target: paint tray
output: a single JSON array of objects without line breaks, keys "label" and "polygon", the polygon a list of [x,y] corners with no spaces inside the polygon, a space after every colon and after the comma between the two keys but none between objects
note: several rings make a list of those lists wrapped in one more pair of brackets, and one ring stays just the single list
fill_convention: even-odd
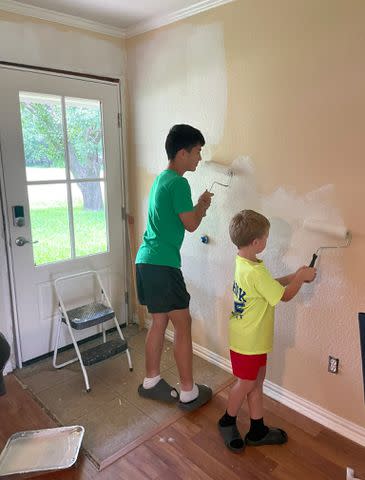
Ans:
[{"label": "paint tray", "polygon": [[84,433],[84,427],[80,426],[69,426],[65,427],[19,432],[12,435],[7,442],[0,456],[0,478],[5,477],[10,479],[21,478],[27,478],[44,473],[65,469],[71,467],[76,462],[80,448]]}]

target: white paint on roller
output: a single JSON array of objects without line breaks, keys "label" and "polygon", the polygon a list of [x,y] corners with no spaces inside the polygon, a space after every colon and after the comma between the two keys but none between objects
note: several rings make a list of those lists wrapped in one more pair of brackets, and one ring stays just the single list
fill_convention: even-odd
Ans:
[{"label": "white paint on roller", "polygon": [[312,231],[326,234],[331,235],[338,238],[345,239],[348,235],[348,229],[344,226],[330,225],[317,220],[304,220],[304,227]]},{"label": "white paint on roller", "polygon": [[[234,173],[233,169],[227,168],[223,165],[219,164],[215,162],[212,161],[208,163],[205,163],[205,168],[209,168],[209,169],[213,167],[213,170],[219,172],[220,174],[224,173],[225,177],[224,179],[219,178],[219,181],[218,179],[214,180],[208,189],[209,193],[214,193],[217,187],[230,188],[232,183],[232,179],[234,175]],[[204,166],[203,169],[204,171]],[[215,189],[213,188],[216,187]]]},{"label": "white paint on roller", "polygon": [[[207,158],[211,158],[211,152],[214,146],[218,144],[222,138],[227,108],[227,85],[223,28],[218,22],[205,25],[196,25],[185,23],[170,29],[155,32],[152,37],[131,47],[129,62],[131,98],[134,103],[132,109],[135,113],[135,119],[143,119],[143,124],[133,124],[134,118],[131,119],[137,158],[141,166],[150,173],[157,174],[165,167],[167,162],[164,146],[167,133],[173,124],[187,123],[201,130],[207,142]],[[205,154],[205,148],[203,148],[203,159]]]}]

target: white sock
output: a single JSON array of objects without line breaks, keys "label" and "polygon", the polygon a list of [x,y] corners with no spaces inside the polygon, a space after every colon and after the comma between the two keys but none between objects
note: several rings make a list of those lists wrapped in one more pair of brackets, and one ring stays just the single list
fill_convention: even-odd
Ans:
[{"label": "white sock", "polygon": [[196,399],[199,395],[199,390],[197,385],[195,383],[191,391],[185,391],[181,390],[180,395],[180,401],[184,403],[190,402]]},{"label": "white sock", "polygon": [[146,389],[152,388],[161,380],[161,376],[159,374],[158,376],[152,377],[151,378],[145,377],[143,383],[143,387]]}]

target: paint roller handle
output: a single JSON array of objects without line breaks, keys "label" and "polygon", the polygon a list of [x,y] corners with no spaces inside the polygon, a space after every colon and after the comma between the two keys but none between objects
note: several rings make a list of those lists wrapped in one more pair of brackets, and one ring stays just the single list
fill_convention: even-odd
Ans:
[{"label": "paint roller handle", "polygon": [[214,195],[214,193],[208,192],[206,189],[200,196],[198,200],[198,204],[204,209],[204,214],[208,208],[209,208],[211,204],[211,200]]},{"label": "paint roller handle", "polygon": [[314,253],[311,261],[309,265],[309,267],[314,267],[315,264],[318,257],[319,256],[315,253]]}]

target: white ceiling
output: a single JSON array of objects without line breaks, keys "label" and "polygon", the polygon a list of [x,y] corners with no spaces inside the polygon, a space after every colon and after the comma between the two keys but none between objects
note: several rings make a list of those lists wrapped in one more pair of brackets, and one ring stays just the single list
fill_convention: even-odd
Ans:
[{"label": "white ceiling", "polygon": [[197,0],[21,0],[23,4],[31,5],[75,16],[113,26],[125,29],[141,22],[148,20],[152,17],[168,14],[180,9],[185,8],[197,3]]},{"label": "white ceiling", "polygon": [[19,2],[14,0],[0,0],[0,9],[40,18],[52,20],[67,24],[75,24],[79,21],[80,26],[88,27],[97,31],[97,25],[111,28],[109,32],[128,36],[152,29],[215,7],[235,0],[101,0],[23,0]]}]

